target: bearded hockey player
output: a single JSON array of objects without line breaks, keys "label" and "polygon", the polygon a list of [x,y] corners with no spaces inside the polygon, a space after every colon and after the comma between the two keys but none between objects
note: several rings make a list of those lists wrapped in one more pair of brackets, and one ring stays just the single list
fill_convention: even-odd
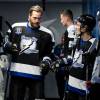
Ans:
[{"label": "bearded hockey player", "polygon": [[41,61],[48,61],[50,53],[51,53],[53,45],[52,37],[51,36],[52,32],[47,29],[40,26],[40,20],[42,16],[43,10],[40,6],[36,5],[37,6],[32,6],[29,11],[28,23],[17,23],[13,25],[13,29],[9,39],[10,39],[11,43],[5,43],[4,48],[5,52],[11,53],[12,57],[11,61],[10,72],[11,78],[9,90],[9,100],[24,100],[26,92],[27,89],[28,91],[28,100],[34,100],[35,98],[40,99],[44,98],[44,91],[43,87],[44,79],[44,72],[40,65]]}]

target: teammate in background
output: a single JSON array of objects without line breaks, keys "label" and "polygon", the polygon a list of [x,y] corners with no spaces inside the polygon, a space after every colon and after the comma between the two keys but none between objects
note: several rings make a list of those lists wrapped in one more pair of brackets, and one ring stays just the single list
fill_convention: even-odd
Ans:
[{"label": "teammate in background", "polygon": [[[75,31],[75,27],[73,19],[73,12],[69,9],[65,9],[61,11],[60,14],[60,21],[61,23],[66,29],[65,33],[63,35],[62,41],[63,39],[62,43],[63,47],[62,45],[63,49],[63,53],[62,51],[63,55],[62,57],[67,56],[65,57],[70,57],[72,55],[72,51],[74,44],[75,46],[76,38]],[[63,75],[63,77],[62,75],[60,76],[60,72],[59,75],[57,72],[56,75],[57,82],[58,84],[60,80],[62,80],[63,80],[62,83],[63,84],[62,87],[59,85],[58,86],[58,90],[60,97],[61,100],[63,100],[65,87],[65,79],[64,81],[65,75],[65,71]],[[67,70],[66,75],[66,84],[67,84],[69,73]],[[62,79],[61,78],[58,80],[59,77],[61,77],[62,77]],[[67,94],[66,95],[67,97]]]},{"label": "teammate in background", "polygon": [[65,100],[88,100],[88,95],[90,92],[91,86],[91,82],[93,67],[96,55],[97,49],[97,39],[93,37],[92,36],[92,31],[96,24],[96,19],[92,15],[87,14],[83,15],[82,15],[77,19],[76,24],[76,31],[80,37],[77,41],[76,46],[75,45],[73,56],[69,58],[67,57],[63,57],[65,58],[60,59],[54,63],[55,65],[55,67],[61,67],[57,65],[60,65],[64,63],[68,65],[70,65],[68,69],[69,69],[69,76],[67,89],[68,93],[67,98],[65,96]]},{"label": "teammate in background", "polygon": [[[57,84],[58,92],[60,99],[61,100],[63,100],[65,87],[65,65],[62,65],[62,69],[58,68],[55,72],[55,76]],[[64,53],[64,36],[62,36],[61,41],[61,42],[54,47],[54,52],[55,60],[57,60],[63,58],[65,56]]]},{"label": "teammate in background", "polygon": [[68,83],[68,100],[86,100],[86,99],[88,100],[88,96],[89,90],[91,87],[90,83],[91,80],[93,67],[96,55],[96,52],[97,42],[96,38],[93,38],[91,34],[93,29],[95,26],[96,22],[95,17],[94,17],[91,15],[85,14],[87,15],[82,15],[77,19],[76,24],[76,29],[77,33],[81,33],[77,35],[80,35],[80,38],[76,45],[74,54],[73,59],[72,65],[70,69],[70,71]]}]

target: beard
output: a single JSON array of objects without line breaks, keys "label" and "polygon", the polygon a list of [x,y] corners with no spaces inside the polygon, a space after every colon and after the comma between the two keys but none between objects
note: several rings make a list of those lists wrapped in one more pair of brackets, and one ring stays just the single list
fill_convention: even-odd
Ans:
[{"label": "beard", "polygon": [[37,22],[37,23],[30,22],[30,25],[34,28],[38,28],[40,25],[41,24]]}]

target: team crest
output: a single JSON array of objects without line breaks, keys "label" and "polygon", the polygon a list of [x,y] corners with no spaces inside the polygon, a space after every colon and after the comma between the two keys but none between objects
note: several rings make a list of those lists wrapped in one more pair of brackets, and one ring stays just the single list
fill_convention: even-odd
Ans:
[{"label": "team crest", "polygon": [[33,53],[38,53],[37,46],[37,39],[34,37],[30,37],[22,36],[21,38],[21,42],[20,46],[21,50],[20,53],[28,53],[26,54]]}]

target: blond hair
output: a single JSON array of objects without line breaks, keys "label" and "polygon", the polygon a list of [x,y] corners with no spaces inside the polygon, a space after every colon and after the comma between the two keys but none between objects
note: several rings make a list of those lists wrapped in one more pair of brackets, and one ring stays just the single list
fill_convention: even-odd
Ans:
[{"label": "blond hair", "polygon": [[33,11],[40,12],[43,14],[43,8],[41,6],[37,5],[33,6],[29,9],[29,14],[31,15]]}]

